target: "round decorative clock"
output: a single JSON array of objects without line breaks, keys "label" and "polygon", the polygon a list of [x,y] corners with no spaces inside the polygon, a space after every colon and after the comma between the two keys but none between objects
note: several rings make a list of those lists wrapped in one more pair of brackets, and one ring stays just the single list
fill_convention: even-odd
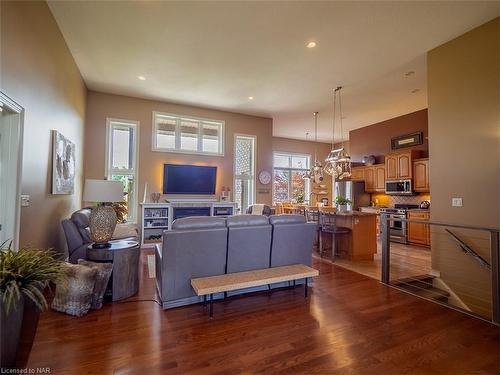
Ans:
[{"label": "round decorative clock", "polygon": [[261,184],[266,185],[270,183],[271,181],[271,174],[267,171],[264,170],[259,173],[259,180]]}]

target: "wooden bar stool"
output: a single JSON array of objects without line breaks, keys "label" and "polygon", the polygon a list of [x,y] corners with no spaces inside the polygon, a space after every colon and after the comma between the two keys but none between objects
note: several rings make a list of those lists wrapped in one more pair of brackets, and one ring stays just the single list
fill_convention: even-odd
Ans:
[{"label": "wooden bar stool", "polygon": [[336,212],[332,212],[320,211],[319,218],[320,235],[319,238],[319,251],[321,258],[323,253],[323,248],[322,233],[331,233],[332,237],[332,253],[331,258],[332,262],[334,262],[338,247],[337,242],[340,236],[347,236],[347,248],[349,251],[350,243],[351,229],[346,227],[340,227],[336,225],[336,219],[337,215]]}]

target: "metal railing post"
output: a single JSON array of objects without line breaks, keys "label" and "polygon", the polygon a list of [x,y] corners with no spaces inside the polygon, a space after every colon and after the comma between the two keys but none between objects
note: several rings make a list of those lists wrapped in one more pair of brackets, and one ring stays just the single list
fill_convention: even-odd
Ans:
[{"label": "metal railing post", "polygon": [[382,254],[382,261],[381,282],[389,285],[390,279],[390,232],[389,217],[385,214],[381,214],[381,232]]},{"label": "metal railing post", "polygon": [[492,297],[492,320],[495,324],[500,325],[500,279],[499,274],[500,268],[499,239],[499,233],[491,231],[490,234],[491,267]]}]

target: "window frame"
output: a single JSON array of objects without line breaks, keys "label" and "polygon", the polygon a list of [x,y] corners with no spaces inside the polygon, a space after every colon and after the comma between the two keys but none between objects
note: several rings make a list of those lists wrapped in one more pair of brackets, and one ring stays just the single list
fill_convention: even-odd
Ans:
[{"label": "window frame", "polygon": [[[157,152],[177,153],[223,157],[225,150],[225,121],[187,115],[182,115],[169,113],[158,111],[152,111],[152,151]],[[158,116],[162,116],[174,118],[176,123],[175,126],[175,133],[174,148],[157,147],[157,139],[158,125],[156,120]],[[180,148],[181,142],[181,121],[184,121],[198,122],[197,145],[197,150],[184,150]],[[218,125],[220,134],[219,139],[219,152],[208,152],[202,150],[203,144],[203,122]]]},{"label": "window frame", "polygon": [[[138,199],[139,177],[139,146],[140,122],[132,120],[116,118],[106,118],[106,146],[105,169],[105,177],[111,181],[112,175],[132,175],[134,179],[134,190],[132,196],[132,200],[133,206],[128,205],[128,212],[133,214],[127,214],[127,222],[136,223],[138,222]],[[134,146],[129,150],[133,152],[132,159],[133,160],[131,169],[116,169],[112,167],[113,157],[112,140],[113,138],[112,133],[115,128],[115,123],[120,126],[133,129],[134,133]]]},{"label": "window frame", "polygon": [[[308,171],[310,168],[312,159],[311,154],[280,151],[273,151],[273,157],[272,180],[272,200],[273,204],[282,203],[275,201],[275,170],[287,171],[290,172],[288,183],[288,192],[287,190],[288,200],[286,201],[291,201],[290,194],[292,187],[292,171]],[[307,168],[295,168],[291,167],[292,163],[291,158],[294,156],[303,157],[307,157]],[[289,167],[275,167],[274,161],[276,155],[286,155],[289,159]],[[305,181],[304,203],[306,204],[310,203],[310,195],[305,193],[311,192],[311,181],[309,180]]]},{"label": "window frame", "polygon": [[[256,203],[256,173],[257,167],[256,169],[257,157],[257,135],[238,133],[234,133],[233,156],[233,187],[232,185],[233,192],[232,201],[235,202],[236,186],[236,180],[238,180],[236,172],[236,145],[238,137],[245,138],[250,138],[253,140],[252,171],[252,195],[251,193],[252,202],[250,205]],[[244,212],[240,212],[241,214],[246,213]],[[238,207],[242,210],[244,208]]]}]

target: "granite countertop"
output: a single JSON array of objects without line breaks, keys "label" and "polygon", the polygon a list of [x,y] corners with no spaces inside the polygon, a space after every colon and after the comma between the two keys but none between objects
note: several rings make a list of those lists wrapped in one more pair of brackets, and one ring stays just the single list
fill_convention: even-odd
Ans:
[{"label": "granite countertop", "polygon": [[342,216],[351,216],[355,217],[370,216],[377,216],[377,213],[371,212],[350,211],[343,211],[341,212],[337,211],[337,215]]}]

